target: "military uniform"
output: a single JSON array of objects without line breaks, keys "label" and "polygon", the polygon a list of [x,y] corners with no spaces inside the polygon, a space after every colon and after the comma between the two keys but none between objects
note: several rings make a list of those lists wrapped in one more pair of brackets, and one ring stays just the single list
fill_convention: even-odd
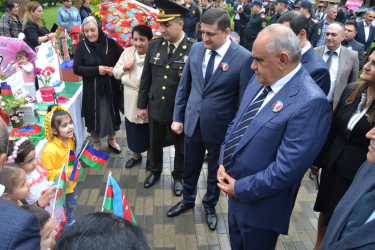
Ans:
[{"label": "military uniform", "polygon": [[313,26],[311,33],[310,35],[309,33],[309,40],[312,46],[315,47],[316,47],[319,40],[322,34],[322,30],[325,20],[326,19],[324,19],[314,25]]},{"label": "military uniform", "polygon": [[[252,51],[253,44],[259,32],[267,26],[267,21],[266,16],[263,12],[259,12],[261,13],[251,15],[245,27],[244,34],[244,38],[243,45],[247,50]],[[242,12],[241,15],[243,14]]]},{"label": "military uniform", "polygon": [[312,34],[314,26],[315,26],[315,24],[319,23],[319,20],[312,18],[312,16],[311,16],[308,18],[309,28],[308,32],[307,37],[310,37],[310,34]]},{"label": "military uniform", "polygon": [[[170,59],[168,59],[168,42],[162,38],[157,38],[150,41],[148,51],[146,55],[140,85],[138,101],[137,105],[139,109],[144,109],[148,108],[150,123],[151,149],[152,153],[150,170],[158,175],[162,172],[163,156],[162,154],[163,142],[166,136],[167,129],[170,129],[174,109],[175,97],[177,89],[183,68],[187,60],[190,49],[194,41],[185,35],[183,39],[178,47],[174,49],[174,52]],[[184,165],[183,150],[184,134],[177,135],[172,132],[174,136],[176,152],[173,175],[174,179],[182,179]]]},{"label": "military uniform", "polygon": [[[183,30],[186,34],[189,37],[194,38],[197,25],[200,21],[200,11],[197,5],[193,3],[192,3],[189,9],[191,11],[185,15],[184,22]],[[187,6],[184,4],[182,4],[183,7]]]}]

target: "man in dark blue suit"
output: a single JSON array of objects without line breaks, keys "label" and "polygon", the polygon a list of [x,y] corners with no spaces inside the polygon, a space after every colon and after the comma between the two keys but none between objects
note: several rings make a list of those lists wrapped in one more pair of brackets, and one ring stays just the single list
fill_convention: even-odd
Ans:
[{"label": "man in dark blue suit", "polygon": [[223,193],[229,195],[228,217],[230,238],[232,249],[274,249],[279,234],[287,234],[290,218],[301,180],[321,149],[325,141],[329,130],[331,119],[331,107],[323,93],[300,63],[301,51],[298,39],[291,29],[279,24],[270,25],[260,33],[255,41],[252,54],[253,58],[252,68],[257,76],[253,77],[243,96],[241,104],[236,116],[229,126],[225,140],[221,147],[219,163],[219,169],[217,174],[218,184]]},{"label": "man in dark blue suit", "polygon": [[[370,141],[369,151],[367,155],[367,160],[358,171],[350,187],[341,200],[335,209],[327,229],[322,246],[318,249],[325,250],[335,250],[354,249],[371,250],[375,249],[375,239],[374,235],[375,231],[375,151],[375,128],[374,128],[368,132],[366,136]],[[363,206],[362,210],[360,204],[363,197],[370,193],[372,191],[372,202],[369,200],[366,201],[367,206]],[[370,207],[370,201],[373,204]],[[357,213],[357,216],[351,216]]]},{"label": "man in dark blue suit", "polygon": [[291,28],[294,33],[298,36],[302,50],[301,63],[316,83],[323,91],[327,96],[330,89],[330,79],[329,70],[326,64],[322,58],[313,48],[310,43],[307,39],[307,32],[309,28],[309,22],[305,15],[300,12],[296,11],[290,11],[285,14],[281,16],[278,22],[283,25]]},{"label": "man in dark blue suit", "polygon": [[230,18],[227,12],[218,8],[214,8],[207,11],[202,17],[202,35],[203,41],[193,46],[180,81],[175,101],[172,129],[177,134],[185,133],[185,165],[183,195],[183,200],[169,210],[167,215],[171,217],[177,215],[190,208],[194,207],[197,189],[197,183],[202,167],[205,151],[208,150],[208,163],[207,192],[202,201],[206,214],[206,222],[211,230],[215,230],[217,223],[217,218],[215,208],[219,198],[219,191],[216,178],[220,146],[224,139],[226,129],[237,111],[241,97],[253,73],[250,68],[252,60],[250,52],[229,39],[230,27]]},{"label": "man in dark blue suit", "polygon": [[[38,219],[34,215],[6,200],[0,198],[0,245],[0,249],[23,249],[27,250],[34,249],[40,249],[40,231]],[[8,129],[2,119],[0,119],[0,171],[7,157],[8,141]],[[4,191],[4,187],[0,184],[0,197]]]},{"label": "man in dark blue suit", "polygon": [[375,16],[375,11],[371,10],[369,10],[365,15],[364,20],[358,22],[358,29],[357,34],[354,39],[363,44],[364,44],[365,48],[364,49],[366,54],[370,51],[371,44],[374,39],[375,34],[374,30],[374,26],[372,26],[372,21],[374,20]]}]

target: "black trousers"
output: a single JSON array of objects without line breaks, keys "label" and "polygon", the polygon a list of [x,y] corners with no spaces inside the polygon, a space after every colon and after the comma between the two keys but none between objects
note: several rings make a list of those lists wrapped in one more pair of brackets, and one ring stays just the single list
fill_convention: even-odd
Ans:
[{"label": "black trousers", "polygon": [[160,174],[163,169],[163,144],[166,137],[167,133],[172,133],[175,148],[174,169],[172,172],[172,176],[174,179],[181,180],[183,179],[184,169],[184,134],[176,135],[171,129],[171,124],[164,124],[157,121],[149,117],[150,137],[150,146],[152,152],[150,162],[150,170],[156,174]]}]

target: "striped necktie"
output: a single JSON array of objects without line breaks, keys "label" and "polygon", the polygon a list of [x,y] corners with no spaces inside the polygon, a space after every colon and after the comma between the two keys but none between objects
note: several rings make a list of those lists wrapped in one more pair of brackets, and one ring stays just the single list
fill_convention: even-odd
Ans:
[{"label": "striped necktie", "polygon": [[244,133],[251,122],[256,115],[270,91],[272,91],[271,87],[267,86],[263,90],[261,94],[250,104],[243,115],[234,132],[230,137],[225,146],[223,164],[226,170],[227,169],[228,169],[229,164],[230,164],[233,153],[234,152]]}]

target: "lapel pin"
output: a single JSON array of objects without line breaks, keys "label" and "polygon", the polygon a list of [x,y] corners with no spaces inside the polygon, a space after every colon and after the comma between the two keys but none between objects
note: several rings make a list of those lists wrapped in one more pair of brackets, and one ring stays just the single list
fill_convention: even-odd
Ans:
[{"label": "lapel pin", "polygon": [[224,62],[220,64],[220,67],[223,72],[226,72],[229,68],[229,67],[228,63]]},{"label": "lapel pin", "polygon": [[273,103],[272,108],[273,112],[278,112],[282,109],[283,105],[283,102],[281,101],[277,101]]}]

